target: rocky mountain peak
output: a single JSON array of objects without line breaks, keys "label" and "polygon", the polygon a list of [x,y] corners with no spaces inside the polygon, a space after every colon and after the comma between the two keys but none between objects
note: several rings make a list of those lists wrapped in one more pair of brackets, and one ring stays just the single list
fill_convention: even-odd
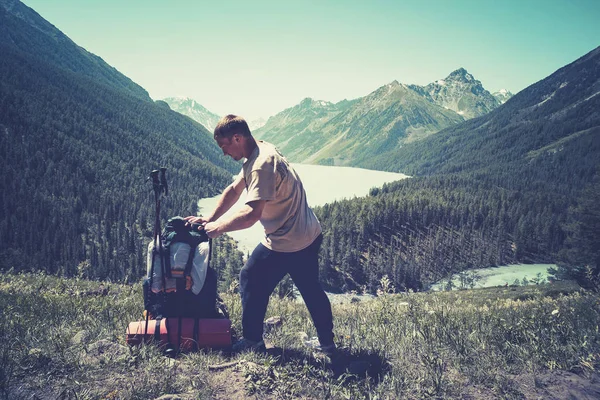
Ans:
[{"label": "rocky mountain peak", "polygon": [[484,88],[480,81],[476,79],[465,69],[461,67],[450,74],[444,79],[438,80],[424,87],[421,91],[435,103],[445,108],[455,111],[466,119],[477,117],[486,114],[498,106],[501,102]]},{"label": "rocky mountain peak", "polygon": [[298,106],[303,109],[306,108],[327,108],[333,105],[333,103],[327,101],[321,100],[316,100],[309,97],[308,97],[306,98],[305,98],[300,102]]},{"label": "rocky mountain peak", "polygon": [[449,76],[445,79],[448,80],[452,80],[466,82],[474,82],[472,83],[478,82],[467,70],[462,67],[458,69],[449,74]]}]

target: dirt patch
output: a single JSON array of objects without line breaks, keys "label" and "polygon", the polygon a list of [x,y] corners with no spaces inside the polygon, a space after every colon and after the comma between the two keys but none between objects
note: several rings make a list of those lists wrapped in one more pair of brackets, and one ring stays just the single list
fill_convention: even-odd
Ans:
[{"label": "dirt patch", "polygon": [[[600,375],[596,373],[586,376],[562,370],[544,372],[536,376],[530,375],[526,376],[526,382],[521,385],[526,399],[536,399],[541,398],[549,400],[575,399],[580,400],[593,400],[600,399]],[[517,382],[522,381],[517,378]]]},{"label": "dirt patch", "polygon": [[[209,380],[209,384],[213,391],[214,399],[217,400],[231,400],[254,399],[258,399],[258,396],[250,396],[246,394],[245,386],[244,384],[245,378],[239,367],[235,367],[211,373]],[[261,398],[265,398],[263,395]]]},{"label": "dirt patch", "polygon": [[555,370],[535,374],[531,373],[500,377],[493,388],[486,388],[479,386],[470,386],[466,384],[460,391],[461,399],[484,400],[489,400],[501,398],[506,399],[541,400],[595,400],[600,399],[600,373],[582,375],[562,370]]}]

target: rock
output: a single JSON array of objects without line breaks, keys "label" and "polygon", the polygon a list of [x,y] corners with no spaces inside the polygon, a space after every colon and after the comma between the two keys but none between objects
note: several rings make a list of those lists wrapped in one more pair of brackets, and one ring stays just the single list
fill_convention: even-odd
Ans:
[{"label": "rock", "polygon": [[82,361],[88,364],[95,365],[108,363],[112,361],[129,357],[129,351],[128,347],[103,339],[89,345],[86,352],[82,355]]},{"label": "rock", "polygon": [[122,345],[110,341],[105,339],[103,339],[88,345],[88,353],[93,354],[116,353],[128,353],[128,348]]},{"label": "rock", "polygon": [[281,316],[273,316],[264,321],[264,333],[267,334],[279,327],[282,326],[282,320]]},{"label": "rock", "polygon": [[35,368],[48,365],[51,361],[51,358],[44,354],[43,350],[38,348],[31,348],[28,352],[27,356],[24,357],[21,362],[21,368],[24,370]]},{"label": "rock", "polygon": [[38,348],[31,348],[28,353],[28,356],[35,357],[35,358],[39,358],[42,354],[42,350]]},{"label": "rock", "polygon": [[307,333],[305,332],[298,332],[298,334],[297,334],[299,339],[303,344],[310,339]]},{"label": "rock", "polygon": [[77,333],[71,338],[71,344],[75,346],[76,345],[80,345],[84,344],[87,338],[88,334],[88,332],[84,330],[82,330]]}]

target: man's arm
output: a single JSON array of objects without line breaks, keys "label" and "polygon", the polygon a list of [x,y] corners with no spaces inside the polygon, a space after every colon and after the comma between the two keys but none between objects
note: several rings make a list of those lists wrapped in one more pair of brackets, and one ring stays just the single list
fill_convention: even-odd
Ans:
[{"label": "man's arm", "polygon": [[256,200],[248,203],[231,217],[224,219],[219,219],[213,222],[209,222],[204,226],[205,231],[209,237],[214,238],[219,236],[224,233],[249,228],[260,219],[266,202],[265,200]]},{"label": "man's arm", "polygon": [[215,221],[229,210],[238,200],[245,187],[243,176],[237,176],[233,183],[226,188],[219,199],[215,208],[211,214],[205,217],[188,216],[184,219],[190,224],[194,223],[203,225],[209,222]]},{"label": "man's arm", "polygon": [[236,203],[239,198],[245,187],[244,180],[242,176],[238,175],[232,184],[229,185],[224,191],[211,215],[208,216],[206,222],[212,222],[217,220],[224,214]]}]

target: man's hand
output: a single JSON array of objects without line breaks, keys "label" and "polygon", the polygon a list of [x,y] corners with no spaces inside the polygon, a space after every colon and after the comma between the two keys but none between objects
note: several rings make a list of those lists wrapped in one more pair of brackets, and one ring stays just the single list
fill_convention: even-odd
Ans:
[{"label": "man's hand", "polygon": [[209,222],[204,225],[204,229],[209,238],[215,238],[221,235],[224,232],[221,232],[219,228],[219,224],[215,222]]},{"label": "man's hand", "polygon": [[197,225],[197,230],[202,230],[208,221],[205,217],[199,216],[201,217],[193,216],[189,216],[184,218],[186,222],[186,226],[190,226]]},{"label": "man's hand", "polygon": [[189,216],[184,218],[186,225],[193,226],[197,225],[199,230],[205,230],[206,234],[211,238],[215,238],[221,235],[223,232],[219,230],[219,225],[215,222],[209,222],[207,218],[200,216],[201,217],[193,216]]}]

